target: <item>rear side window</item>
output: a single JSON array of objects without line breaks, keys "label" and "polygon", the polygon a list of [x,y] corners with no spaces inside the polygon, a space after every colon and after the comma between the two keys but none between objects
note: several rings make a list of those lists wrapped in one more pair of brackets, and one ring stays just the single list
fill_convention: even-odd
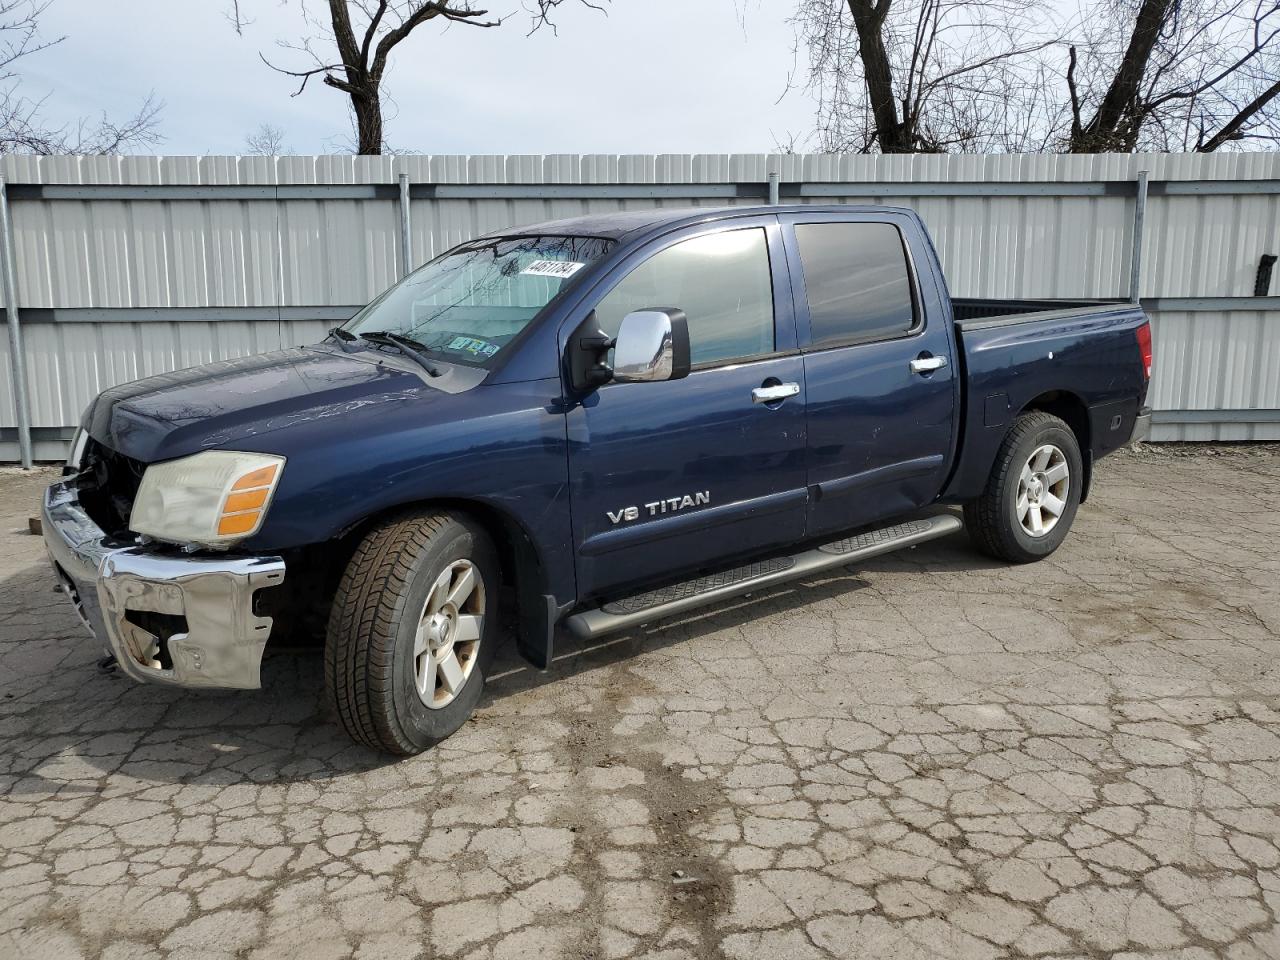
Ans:
[{"label": "rear side window", "polygon": [[774,352],[774,306],[766,234],[762,228],[744,228],[699,236],[673,244],[638,265],[596,305],[596,317],[602,331],[616,337],[622,319],[628,312],[657,307],[676,307],[686,312],[693,364],[725,362]]},{"label": "rear side window", "polygon": [[899,230],[887,223],[813,223],[794,226],[801,258],[810,317],[812,347],[891,338],[905,334],[915,326],[915,311],[905,249]]}]

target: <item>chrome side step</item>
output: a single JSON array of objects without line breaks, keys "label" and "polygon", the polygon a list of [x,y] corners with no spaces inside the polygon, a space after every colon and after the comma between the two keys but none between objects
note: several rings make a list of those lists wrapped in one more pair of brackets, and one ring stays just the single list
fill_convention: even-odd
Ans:
[{"label": "chrome side step", "polygon": [[838,540],[794,555],[752,563],[619,600],[572,615],[565,622],[571,633],[579,639],[587,640],[736,596],[945,536],[962,528],[961,519],[949,513],[905,522]]}]

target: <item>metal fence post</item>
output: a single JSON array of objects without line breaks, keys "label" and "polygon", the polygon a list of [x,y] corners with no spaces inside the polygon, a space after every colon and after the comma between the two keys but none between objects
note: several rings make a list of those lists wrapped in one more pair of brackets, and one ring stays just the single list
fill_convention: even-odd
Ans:
[{"label": "metal fence post", "polygon": [[768,203],[771,205],[778,205],[780,201],[780,175],[778,171],[773,171],[768,174]]},{"label": "metal fence post", "polygon": [[33,464],[30,422],[30,412],[25,359],[19,322],[18,289],[15,262],[15,247],[7,193],[7,178],[0,173],[0,245],[3,249],[3,283],[10,355],[10,370],[16,415],[21,465],[28,470]]},{"label": "metal fence post", "polygon": [[1140,293],[1143,241],[1148,192],[1148,170],[1139,171],[1136,185],[1134,222],[1130,280],[1130,302],[1139,303]]},{"label": "metal fence post", "polygon": [[410,196],[409,175],[402,173],[399,176],[399,203],[401,246],[401,265],[400,276],[404,277],[411,271],[413,262],[412,254]]}]

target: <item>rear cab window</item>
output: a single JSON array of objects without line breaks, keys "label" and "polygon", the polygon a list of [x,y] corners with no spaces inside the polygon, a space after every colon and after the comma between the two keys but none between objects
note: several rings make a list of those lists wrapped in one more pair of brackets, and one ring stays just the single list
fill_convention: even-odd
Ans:
[{"label": "rear cab window", "polygon": [[794,230],[802,268],[809,317],[810,337],[809,350],[898,338],[915,332],[921,325],[904,237],[896,226],[882,222],[816,222],[795,224]]}]

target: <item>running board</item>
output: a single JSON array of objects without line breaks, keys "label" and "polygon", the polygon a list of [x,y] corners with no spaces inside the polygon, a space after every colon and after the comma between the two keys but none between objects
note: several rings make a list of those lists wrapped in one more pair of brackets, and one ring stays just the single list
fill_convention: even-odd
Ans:
[{"label": "running board", "polygon": [[921,543],[953,533],[962,527],[961,519],[949,513],[910,521],[845,538],[793,555],[752,563],[608,603],[570,616],[565,622],[571,633],[580,640],[587,640],[805,576]]}]

